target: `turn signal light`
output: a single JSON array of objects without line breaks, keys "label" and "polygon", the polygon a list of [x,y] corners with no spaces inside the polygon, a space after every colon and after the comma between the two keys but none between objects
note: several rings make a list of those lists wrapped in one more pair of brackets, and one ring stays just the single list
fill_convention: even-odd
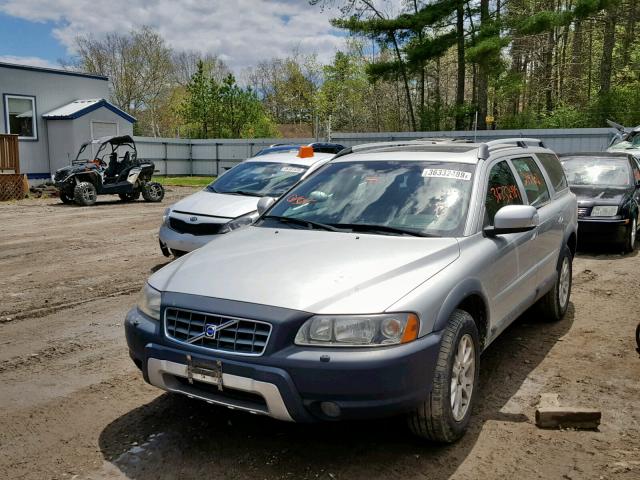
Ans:
[{"label": "turn signal light", "polygon": [[409,314],[407,319],[407,323],[400,343],[407,343],[412,341],[416,339],[418,335],[419,331],[419,322],[418,317],[414,314]]}]

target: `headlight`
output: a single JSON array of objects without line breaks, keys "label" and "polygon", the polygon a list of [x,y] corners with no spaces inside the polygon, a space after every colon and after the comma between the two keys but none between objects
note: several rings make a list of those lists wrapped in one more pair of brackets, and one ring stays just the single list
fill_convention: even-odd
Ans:
[{"label": "headlight", "polygon": [[618,210],[618,206],[595,206],[592,210],[590,216],[595,217],[611,217],[616,215]]},{"label": "headlight", "polygon": [[171,211],[171,207],[167,207],[164,212],[163,215],[162,220],[163,224],[167,224],[168,222]]},{"label": "headlight", "polygon": [[147,283],[143,288],[140,294],[137,306],[139,310],[148,316],[156,320],[160,320],[161,293],[152,287]]},{"label": "headlight", "polygon": [[350,316],[336,315],[321,315],[315,316],[306,321],[295,336],[295,344],[300,345],[329,346],[335,347],[344,346],[384,346],[410,342],[416,339],[419,331],[419,319],[415,314],[409,313],[361,315]]},{"label": "headlight", "polygon": [[254,211],[242,216],[236,218],[230,221],[223,226],[219,231],[220,234],[228,233],[228,232],[253,224],[259,216],[258,212]]}]

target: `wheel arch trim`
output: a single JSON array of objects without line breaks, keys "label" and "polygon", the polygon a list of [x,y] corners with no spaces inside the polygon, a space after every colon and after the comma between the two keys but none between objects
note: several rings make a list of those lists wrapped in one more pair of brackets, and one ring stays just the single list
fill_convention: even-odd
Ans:
[{"label": "wheel arch trim", "polygon": [[[490,305],[488,298],[480,281],[476,278],[467,278],[453,288],[444,300],[435,318],[433,331],[439,331],[445,328],[451,314],[463,304],[469,298],[476,297],[481,300],[484,308],[484,319],[478,319],[474,317],[476,323],[484,321],[486,330],[484,333],[485,338],[481,338],[483,345],[487,342],[484,341],[490,333],[491,318],[490,311]],[[473,316],[473,311],[468,313]]]}]

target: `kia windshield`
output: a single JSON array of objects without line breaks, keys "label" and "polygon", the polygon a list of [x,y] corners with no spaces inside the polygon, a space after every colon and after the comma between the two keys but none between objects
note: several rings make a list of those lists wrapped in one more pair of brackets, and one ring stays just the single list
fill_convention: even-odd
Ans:
[{"label": "kia windshield", "polygon": [[279,197],[298,181],[307,169],[307,166],[274,162],[243,162],[230,170],[206,187],[208,191],[219,193],[261,197],[266,196]]},{"label": "kia windshield", "polygon": [[424,161],[355,161],[330,163],[290,191],[263,217],[262,225],[366,233],[385,235],[435,236],[459,236],[463,232],[467,214],[475,165],[450,162]]}]

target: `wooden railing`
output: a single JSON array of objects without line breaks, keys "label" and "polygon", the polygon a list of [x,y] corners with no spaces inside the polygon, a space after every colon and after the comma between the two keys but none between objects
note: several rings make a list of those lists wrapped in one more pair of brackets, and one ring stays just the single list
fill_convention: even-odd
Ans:
[{"label": "wooden railing", "polygon": [[0,134],[0,174],[5,173],[13,173],[18,174],[20,171],[18,141],[18,135],[4,134]]}]

